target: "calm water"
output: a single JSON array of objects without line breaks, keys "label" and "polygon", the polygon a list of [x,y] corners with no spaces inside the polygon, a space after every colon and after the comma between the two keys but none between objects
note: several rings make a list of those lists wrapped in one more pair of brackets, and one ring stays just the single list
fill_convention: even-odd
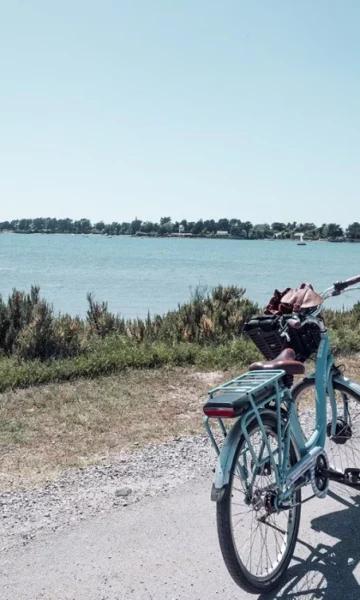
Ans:
[{"label": "calm water", "polygon": [[[111,309],[126,316],[144,316],[148,311],[162,313],[189,298],[192,290],[198,286],[209,288],[218,284],[235,284],[246,288],[248,297],[262,304],[266,303],[274,288],[296,287],[302,281],[312,282],[320,291],[336,280],[360,273],[360,244],[336,244],[324,242],[314,242],[302,247],[291,241],[262,241],[186,239],[155,239],[145,238],[60,235],[22,235],[0,234],[0,294],[7,295],[13,288],[28,289],[33,282],[40,285],[42,294],[60,311],[83,315],[86,311],[86,293],[91,290],[98,300],[107,300]],[[332,306],[349,306],[360,298],[360,291],[331,301]]]}]

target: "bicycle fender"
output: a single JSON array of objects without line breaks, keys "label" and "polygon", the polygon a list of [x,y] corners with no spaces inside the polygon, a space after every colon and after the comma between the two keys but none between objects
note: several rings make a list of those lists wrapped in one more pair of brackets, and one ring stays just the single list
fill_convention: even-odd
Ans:
[{"label": "bicycle fender", "polygon": [[229,483],[231,467],[234,459],[236,449],[242,433],[241,426],[241,417],[234,425],[226,437],[218,458],[211,494],[211,499],[214,501],[219,501],[222,497],[226,486]]},{"label": "bicycle fender", "polygon": [[[241,422],[241,416],[236,422],[229,432],[226,437],[218,458],[215,474],[215,476],[211,492],[211,500],[218,502],[221,500],[225,491],[226,487],[229,483],[231,470],[238,444],[242,435]],[[261,416],[265,413],[269,413],[273,415],[273,411],[266,410],[261,412]]]},{"label": "bicycle fender", "polygon": [[[332,382],[339,385],[344,388],[345,393],[346,389],[356,397],[360,402],[360,385],[348,378],[340,374],[338,375],[333,375]],[[296,395],[297,390],[302,387],[304,383],[315,383],[315,378],[313,375],[306,377],[292,388],[293,395]]]},{"label": "bicycle fender", "polygon": [[360,385],[357,383],[342,375],[338,375],[333,378],[333,382],[337,383],[339,385],[344,388],[344,393],[347,390],[351,393],[360,401]]}]

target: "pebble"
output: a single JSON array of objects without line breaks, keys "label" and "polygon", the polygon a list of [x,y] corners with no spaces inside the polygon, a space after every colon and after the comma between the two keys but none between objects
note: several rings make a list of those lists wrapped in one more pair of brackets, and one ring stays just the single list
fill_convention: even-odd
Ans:
[{"label": "pebble", "polygon": [[132,493],[132,489],[128,487],[124,487],[124,488],[117,489],[115,492],[115,496],[118,497],[126,497],[130,495]]}]

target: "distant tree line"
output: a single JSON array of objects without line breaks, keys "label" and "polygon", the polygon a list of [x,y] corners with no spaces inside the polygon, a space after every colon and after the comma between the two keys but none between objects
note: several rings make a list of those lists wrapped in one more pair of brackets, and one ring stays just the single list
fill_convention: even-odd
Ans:
[{"label": "distant tree line", "polygon": [[114,222],[107,224],[102,221],[94,223],[84,218],[79,220],[48,218],[20,219],[0,222],[0,232],[30,233],[42,233],[51,234],[60,233],[83,234],[164,236],[185,235],[200,237],[229,237],[241,239],[291,239],[304,233],[304,238],[309,240],[326,239],[339,241],[348,240],[360,241],[360,222],[354,222],[344,229],[340,225],[335,223],[323,224],[319,227],[312,223],[301,223],[293,222],[285,223],[279,222],[256,224],[238,219],[228,219],[188,221],[184,219],[180,221],[174,221],[169,217],[162,217],[159,222],[143,221],[137,218],[130,222]]}]

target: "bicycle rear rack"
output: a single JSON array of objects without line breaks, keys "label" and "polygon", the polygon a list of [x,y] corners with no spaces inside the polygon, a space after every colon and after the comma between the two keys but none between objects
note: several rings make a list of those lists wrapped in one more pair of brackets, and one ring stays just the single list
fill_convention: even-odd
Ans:
[{"label": "bicycle rear rack", "polygon": [[[231,411],[232,417],[239,417],[245,410],[251,406],[256,413],[257,411],[256,406],[258,406],[263,402],[277,395],[279,391],[279,383],[286,373],[282,370],[254,370],[241,375],[209,390],[208,395],[208,399],[204,407],[204,413],[210,412],[212,417],[217,419],[223,437],[226,437],[227,431],[221,416],[225,416],[225,411]],[[206,416],[204,420],[204,425],[216,453],[219,455],[220,451],[209,423],[210,416]],[[215,416],[218,409],[219,417]]]},{"label": "bicycle rear rack", "polygon": [[267,387],[271,384],[274,384],[284,376],[285,372],[282,370],[253,370],[245,373],[214,388],[210,389],[208,393],[210,398],[212,398],[219,393],[233,393],[242,396],[243,394],[250,395],[250,394],[255,395],[265,387]]}]

